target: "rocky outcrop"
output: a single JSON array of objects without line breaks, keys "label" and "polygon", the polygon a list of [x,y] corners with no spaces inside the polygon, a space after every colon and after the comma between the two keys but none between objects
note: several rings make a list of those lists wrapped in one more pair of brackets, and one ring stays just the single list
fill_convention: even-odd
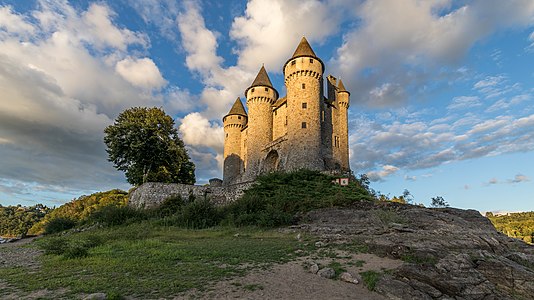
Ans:
[{"label": "rocky outcrop", "polygon": [[320,210],[309,213],[303,218],[304,222],[298,227],[335,243],[359,243],[376,255],[405,260],[404,264],[397,269],[384,273],[376,285],[376,291],[391,299],[532,299],[534,292],[534,247],[496,231],[490,221],[475,210],[465,210],[450,208],[432,209],[394,203],[379,203],[363,202],[349,208]]}]

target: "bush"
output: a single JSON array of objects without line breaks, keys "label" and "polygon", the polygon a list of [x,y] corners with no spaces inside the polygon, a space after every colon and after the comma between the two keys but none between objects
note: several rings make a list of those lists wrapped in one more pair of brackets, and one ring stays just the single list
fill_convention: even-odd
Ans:
[{"label": "bush", "polygon": [[198,200],[195,200],[183,206],[179,214],[176,215],[178,223],[177,225],[189,228],[194,228],[198,229],[210,227],[214,226],[219,224],[221,220],[221,214],[219,210],[213,205],[209,199],[202,199]]},{"label": "bush", "polygon": [[258,177],[255,185],[248,189],[242,197],[225,209],[225,223],[239,226],[246,225],[255,225],[267,227],[272,227],[292,224],[298,221],[297,215],[315,209],[336,206],[346,206],[358,201],[374,199],[370,192],[358,183],[353,182],[348,186],[340,186],[332,183],[334,177],[315,171],[303,170],[289,173],[273,173]]},{"label": "bush", "polygon": [[91,221],[100,223],[109,226],[113,226],[120,225],[137,221],[146,220],[147,216],[145,212],[126,206],[122,207],[112,206],[107,206],[97,211],[93,212],[89,219]]},{"label": "bush", "polygon": [[48,221],[45,226],[44,230],[44,234],[51,234],[61,232],[72,228],[76,226],[76,222],[72,220],[67,218],[59,217],[60,218],[55,218]]},{"label": "bush", "polygon": [[88,255],[88,247],[87,247],[82,244],[72,243],[68,245],[68,246],[63,253],[64,257],[69,259],[87,257]]},{"label": "bush", "polygon": [[66,239],[62,237],[50,237],[52,238],[47,238],[40,241],[40,248],[44,250],[45,254],[49,254],[60,255],[64,253],[66,248],[68,247],[68,243]]},{"label": "bush", "polygon": [[185,203],[181,197],[181,196],[177,195],[177,196],[170,197],[164,200],[160,206],[155,210],[154,214],[159,217],[165,217],[170,216],[176,214],[181,211],[181,209],[184,205]]}]

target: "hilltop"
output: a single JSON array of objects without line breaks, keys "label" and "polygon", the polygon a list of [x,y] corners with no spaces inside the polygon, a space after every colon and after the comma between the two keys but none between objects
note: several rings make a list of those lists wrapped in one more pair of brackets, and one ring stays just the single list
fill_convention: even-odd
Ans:
[{"label": "hilltop", "polygon": [[294,299],[354,298],[356,294],[363,299],[529,299],[534,292],[534,247],[497,231],[489,220],[476,211],[451,208],[429,208],[374,199],[367,186],[359,182],[346,188],[332,185],[330,177],[307,171],[294,174],[265,176],[239,200],[229,207],[217,208],[204,199],[167,199],[160,208],[140,211],[116,204],[93,211],[72,230],[43,237],[28,245],[11,244],[0,246],[0,297],[9,299],[28,298],[81,298],[98,295],[112,299],[160,299],[205,298]]}]

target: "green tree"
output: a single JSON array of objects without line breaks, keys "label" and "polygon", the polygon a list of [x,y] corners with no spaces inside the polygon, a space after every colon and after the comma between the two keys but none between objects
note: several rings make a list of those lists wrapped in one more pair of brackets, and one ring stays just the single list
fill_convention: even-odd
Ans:
[{"label": "green tree", "polygon": [[126,110],[119,115],[113,125],[106,127],[104,141],[108,147],[107,152],[110,160],[118,170],[124,171],[128,182],[135,185],[139,185],[145,182],[157,182],[195,184],[194,166],[189,157],[182,141],[179,137],[172,118],[159,108],[134,107]]},{"label": "green tree", "polygon": [[437,196],[432,198],[431,199],[431,207],[440,208],[449,207],[450,205],[445,201],[443,197],[439,196]]}]

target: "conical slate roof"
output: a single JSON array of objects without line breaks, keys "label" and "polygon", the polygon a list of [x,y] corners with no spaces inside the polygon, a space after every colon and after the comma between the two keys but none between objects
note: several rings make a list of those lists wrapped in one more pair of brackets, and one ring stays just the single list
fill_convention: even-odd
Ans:
[{"label": "conical slate roof", "polygon": [[258,86],[264,86],[272,88],[275,92],[275,98],[278,99],[278,93],[276,89],[273,86],[271,82],[267,72],[264,66],[262,64],[262,66],[251,86],[246,89],[245,92],[245,97],[246,95],[248,90],[251,88]]},{"label": "conical slate roof", "polygon": [[262,66],[260,70],[255,79],[250,87],[261,86],[267,86],[273,88],[272,84],[264,66]]},{"label": "conical slate roof", "polygon": [[338,92],[345,92],[350,94],[351,93],[347,91],[341,79],[339,81],[338,88]]},{"label": "conical slate roof", "polygon": [[238,97],[227,115],[238,115],[247,116],[247,114],[242,103],[240,98]]},{"label": "conical slate roof", "polygon": [[302,37],[302,38],[293,55],[291,59],[304,56],[314,57],[317,58],[313,50],[305,37]]},{"label": "conical slate roof", "polygon": [[287,60],[283,67],[284,74],[285,72],[285,68],[288,63],[292,60],[299,57],[311,57],[317,60],[321,63],[323,73],[325,68],[324,64],[320,58],[316,56],[315,52],[313,50],[305,37],[302,37],[302,38],[291,58]]}]

